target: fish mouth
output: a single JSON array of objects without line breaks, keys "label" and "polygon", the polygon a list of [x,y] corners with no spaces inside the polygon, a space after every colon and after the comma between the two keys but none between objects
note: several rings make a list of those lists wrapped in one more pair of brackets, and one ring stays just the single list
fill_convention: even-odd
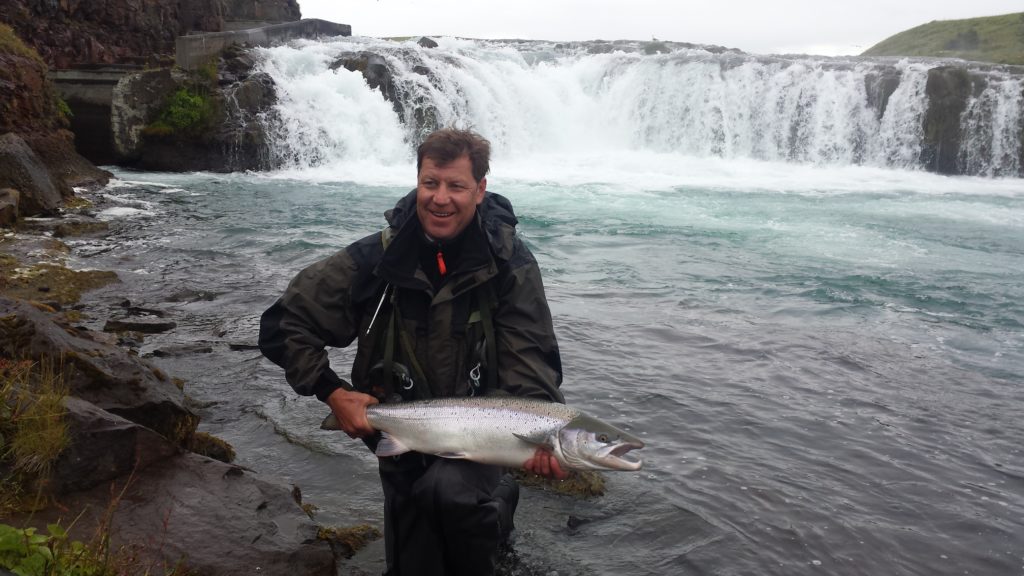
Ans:
[{"label": "fish mouth", "polygon": [[631,452],[644,447],[643,442],[626,441],[617,443],[604,452],[599,459],[602,464],[609,469],[631,471],[639,470],[642,466],[642,461],[637,454]]}]

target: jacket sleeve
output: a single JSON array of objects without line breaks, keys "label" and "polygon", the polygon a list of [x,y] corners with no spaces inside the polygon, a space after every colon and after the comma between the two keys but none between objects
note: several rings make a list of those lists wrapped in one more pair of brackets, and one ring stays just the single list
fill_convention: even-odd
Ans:
[{"label": "jacket sleeve", "polygon": [[346,347],[356,338],[360,318],[358,311],[353,308],[350,288],[357,272],[356,265],[346,251],[341,251],[302,270],[291,282],[283,294],[261,317],[259,339],[259,346],[263,355],[284,369],[287,381],[301,395],[315,395],[323,402],[337,388],[352,389],[351,385],[340,378],[330,367],[326,347]]},{"label": "jacket sleeve", "polygon": [[538,265],[531,255],[529,261],[511,271],[499,285],[497,311],[494,319],[498,364],[498,386],[501,392],[517,396],[527,396],[564,403],[563,396],[559,389],[562,379],[562,369],[560,355]]}]

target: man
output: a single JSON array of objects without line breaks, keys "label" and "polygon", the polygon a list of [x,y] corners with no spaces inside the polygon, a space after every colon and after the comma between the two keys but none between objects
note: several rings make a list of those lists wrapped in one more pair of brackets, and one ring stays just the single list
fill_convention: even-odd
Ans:
[{"label": "man", "polygon": [[[489,167],[489,142],[473,132],[445,128],[428,136],[417,152],[418,186],[385,215],[390,226],[301,271],[276,303],[261,318],[260,345],[263,354],[286,370],[287,380],[299,394],[315,396],[330,406],[345,433],[374,448],[379,438],[366,419],[366,406],[382,402],[453,396],[510,394],[561,402],[561,362],[537,262],[515,232],[516,218],[507,199],[485,190]],[[512,528],[512,517],[518,498],[518,486],[497,467],[413,453],[378,461],[385,500],[385,529],[388,575],[492,574],[496,549]],[[325,347],[342,347],[358,340],[349,385],[330,368]],[[540,448],[523,468],[546,477],[567,477],[551,453]]]}]

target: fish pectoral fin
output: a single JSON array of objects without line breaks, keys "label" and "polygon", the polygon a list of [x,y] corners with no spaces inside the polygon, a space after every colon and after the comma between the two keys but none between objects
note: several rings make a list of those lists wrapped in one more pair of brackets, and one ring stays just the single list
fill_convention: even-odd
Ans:
[{"label": "fish pectoral fin", "polygon": [[544,448],[548,450],[554,450],[554,446],[545,435],[527,436],[514,433],[514,436],[527,443],[533,446]]},{"label": "fish pectoral fin", "polygon": [[332,411],[323,420],[320,426],[321,430],[341,430],[341,427],[336,417]]},{"label": "fish pectoral fin", "polygon": [[375,455],[381,458],[391,456],[395,456],[412,451],[398,440],[385,432],[381,432],[382,438],[379,442],[375,451]]},{"label": "fish pectoral fin", "polygon": [[443,452],[435,454],[441,458],[455,459],[468,459],[468,454],[465,452]]}]

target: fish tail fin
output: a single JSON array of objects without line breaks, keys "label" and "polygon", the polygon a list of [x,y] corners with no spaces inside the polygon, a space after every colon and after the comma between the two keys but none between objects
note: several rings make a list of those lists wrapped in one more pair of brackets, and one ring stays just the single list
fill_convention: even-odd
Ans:
[{"label": "fish tail fin", "polygon": [[381,458],[391,456],[395,456],[412,451],[410,449],[395,438],[391,436],[386,432],[381,432],[382,437],[377,446],[375,451],[375,455]]}]

